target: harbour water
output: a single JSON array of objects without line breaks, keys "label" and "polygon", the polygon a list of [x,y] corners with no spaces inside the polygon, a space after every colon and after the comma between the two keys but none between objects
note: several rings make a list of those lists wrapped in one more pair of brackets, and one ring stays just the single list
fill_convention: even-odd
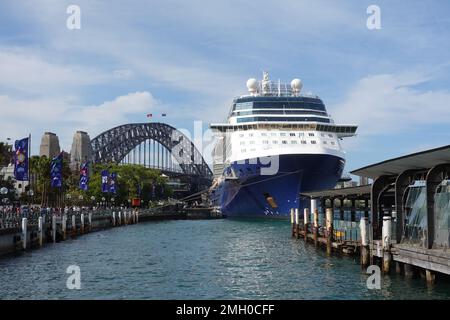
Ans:
[{"label": "harbour water", "polygon": [[[382,276],[381,290],[369,290],[366,285],[367,275],[361,272],[358,261],[350,257],[335,256],[327,257],[324,251],[315,249],[312,245],[290,238],[290,223],[285,221],[252,221],[224,219],[220,220],[147,222],[88,234],[73,240],[44,246],[43,248],[0,259],[0,299],[450,299],[450,284],[439,280],[433,288],[427,288],[424,279],[408,280],[396,275]],[[66,270],[69,265],[78,265],[81,271],[81,290],[69,290],[66,286],[67,277]]]}]

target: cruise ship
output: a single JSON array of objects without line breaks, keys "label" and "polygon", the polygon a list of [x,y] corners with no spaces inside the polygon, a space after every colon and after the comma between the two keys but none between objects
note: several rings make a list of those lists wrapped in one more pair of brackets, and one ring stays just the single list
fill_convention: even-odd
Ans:
[{"label": "cruise ship", "polygon": [[284,218],[290,217],[290,208],[302,209],[309,206],[309,202],[301,198],[300,194],[304,192],[315,191],[334,187],[342,175],[345,163],[345,153],[341,146],[341,139],[356,135],[357,125],[335,124],[319,96],[301,93],[303,85],[301,80],[295,79],[289,84],[269,80],[268,72],[263,72],[263,80],[250,79],[246,82],[249,94],[234,98],[226,123],[214,123],[210,125],[215,135],[216,140],[212,154],[214,179],[210,192],[210,199],[214,207],[226,217],[261,217]]}]

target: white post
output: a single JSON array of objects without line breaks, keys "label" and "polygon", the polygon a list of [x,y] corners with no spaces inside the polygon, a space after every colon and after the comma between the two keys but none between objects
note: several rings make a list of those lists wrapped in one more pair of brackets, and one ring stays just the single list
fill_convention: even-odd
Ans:
[{"label": "white post", "polygon": [[316,228],[320,227],[319,226],[318,211],[316,208],[313,212],[313,220],[314,218],[313,225]]},{"label": "white post", "polygon": [[317,200],[313,198],[311,198],[311,212],[314,213],[316,211],[317,207]]},{"label": "white post", "polygon": [[92,229],[92,212],[89,212],[88,216],[89,226],[89,231],[93,230]]},{"label": "white post", "polygon": [[121,213],[119,210],[118,215],[118,224],[121,225]]},{"label": "white post", "polygon": [[298,226],[299,222],[299,212],[298,208],[295,208],[295,222]]},{"label": "white post", "polygon": [[39,246],[41,247],[43,244],[43,219],[44,218],[40,217],[38,219],[38,234]]},{"label": "white post", "polygon": [[361,217],[360,222],[360,227],[361,245],[363,246],[367,246],[369,245],[368,228],[368,218],[366,217]]},{"label": "white post", "polygon": [[115,226],[116,225],[115,212],[112,213],[113,226]]},{"label": "white post", "polygon": [[309,222],[309,210],[308,208],[304,208],[304,223],[306,226]]},{"label": "white post", "polygon": [[326,230],[330,231],[332,229],[332,225],[333,221],[332,222],[333,216],[333,210],[331,208],[327,208],[326,211]]},{"label": "white post", "polygon": [[22,243],[24,251],[26,249],[27,241],[27,218],[22,218]]},{"label": "white post", "polygon": [[84,213],[82,213],[81,216],[81,233],[84,233]]},{"label": "white post", "polygon": [[56,215],[53,214],[52,217],[52,233],[53,243],[57,242],[56,241]]},{"label": "white post", "polygon": [[76,234],[76,220],[75,215],[72,215],[72,229],[75,236]]},{"label": "white post", "polygon": [[136,223],[138,223],[139,219],[139,212],[140,211],[136,210]]},{"label": "white post", "polygon": [[391,239],[392,221],[390,216],[385,216],[383,217],[382,234],[382,243],[383,249],[388,249],[390,244]]},{"label": "white post", "polygon": [[67,225],[67,216],[65,213],[62,218],[62,231],[64,240],[66,239]]},{"label": "white post", "polygon": [[294,224],[295,220],[294,213],[294,209],[292,208],[291,207],[290,212],[291,224]]}]

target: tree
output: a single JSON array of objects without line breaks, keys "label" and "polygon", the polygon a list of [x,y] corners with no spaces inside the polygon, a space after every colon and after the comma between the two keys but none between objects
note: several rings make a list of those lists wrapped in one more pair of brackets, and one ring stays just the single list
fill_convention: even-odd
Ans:
[{"label": "tree", "polygon": [[0,142],[0,167],[5,166],[7,166],[11,161],[13,157],[12,145],[2,142]]}]

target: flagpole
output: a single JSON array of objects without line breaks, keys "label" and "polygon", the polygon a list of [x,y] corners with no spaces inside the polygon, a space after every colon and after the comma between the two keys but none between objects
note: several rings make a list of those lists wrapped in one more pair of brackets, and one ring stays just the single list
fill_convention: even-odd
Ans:
[{"label": "flagpole", "polygon": [[29,209],[30,211],[31,201],[30,197],[31,195],[31,165],[30,161],[31,157],[30,158],[31,150],[31,133],[29,133],[28,148],[27,152],[28,160],[28,184],[29,182],[28,188],[28,201]]}]

